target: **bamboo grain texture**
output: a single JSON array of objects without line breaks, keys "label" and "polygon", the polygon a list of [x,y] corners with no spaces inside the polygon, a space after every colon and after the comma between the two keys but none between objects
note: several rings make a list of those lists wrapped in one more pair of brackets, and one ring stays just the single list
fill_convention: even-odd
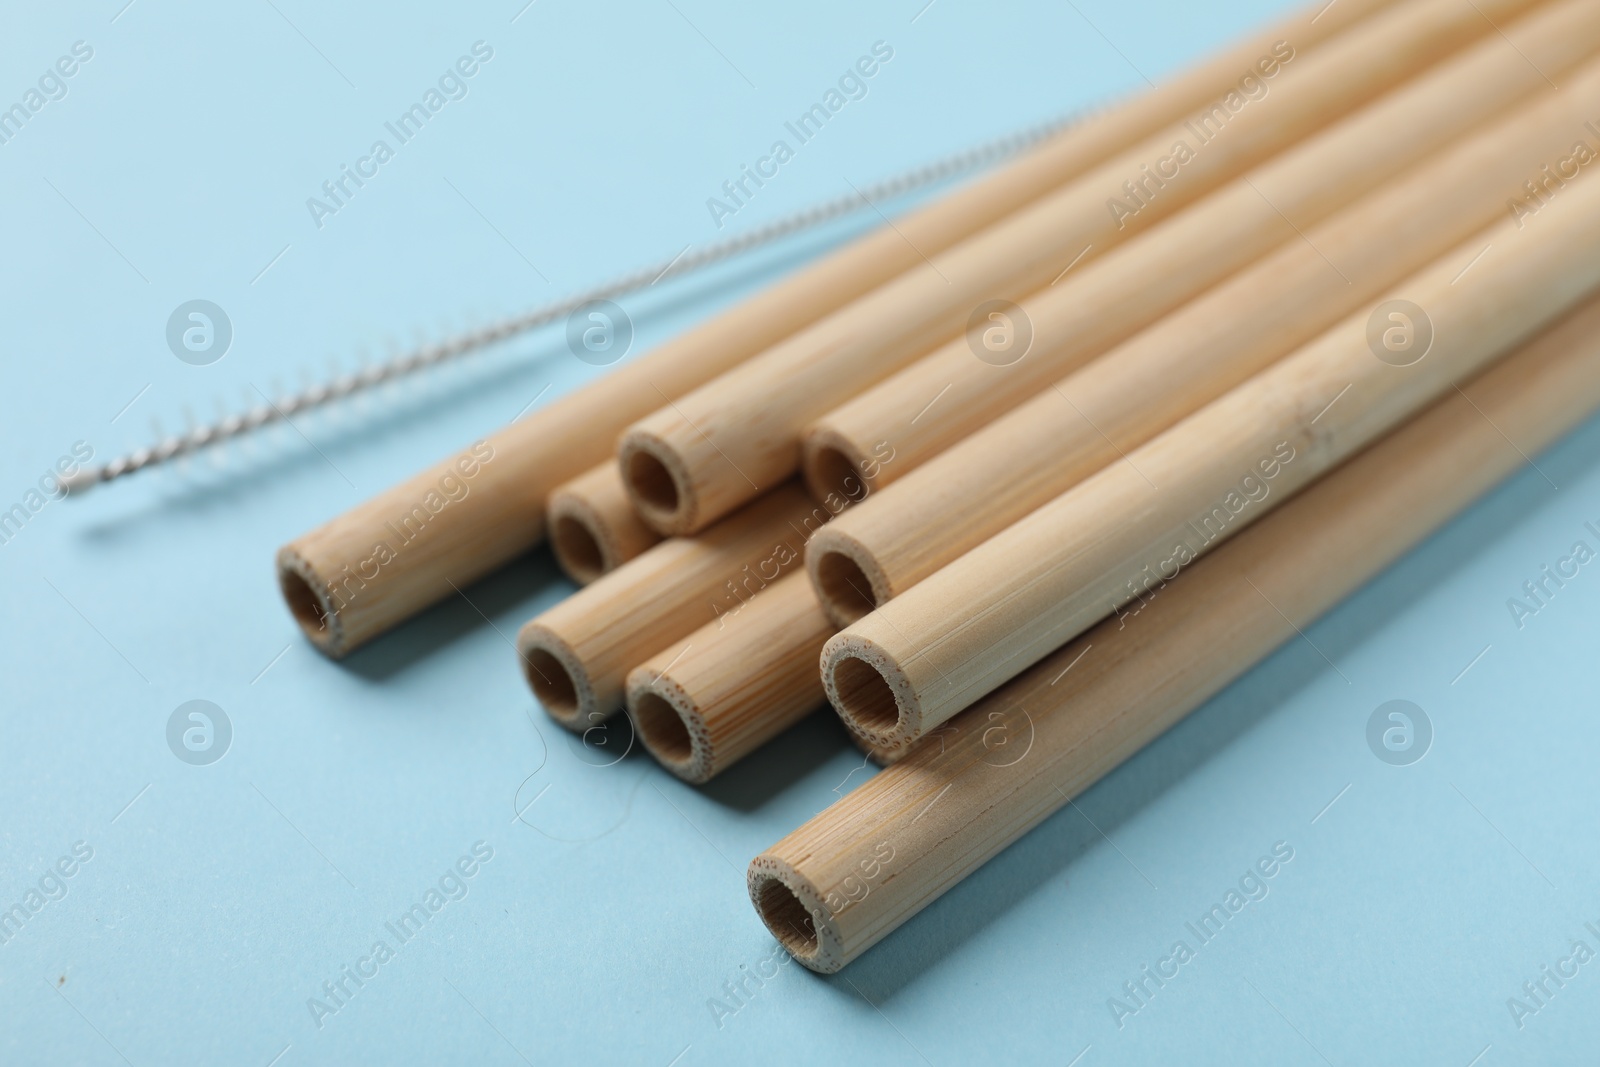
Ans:
[{"label": "bamboo grain texture", "polygon": [[[1566,88],[1539,94],[1533,101],[1444,151],[1234,277],[876,492],[819,533],[807,547],[807,569],[829,615],[842,627],[901,593],[1077,483],[1266,367],[1479,229],[1506,214],[1506,197],[1550,160],[1560,158],[1589,121],[1600,118],[1600,63],[1592,59],[1575,74],[1557,70]],[[1589,51],[1600,45],[1600,7],[1581,9],[1592,26]]]},{"label": "bamboo grain texture", "polygon": [[807,968],[826,973],[838,971],[1102,777],[1383,569],[1504,477],[1530,466],[1529,459],[1600,407],[1600,302],[1594,300],[1517,353],[1358,456],[1175,578],[1131,620],[1108,619],[951,721],[934,737],[763,852],[748,867],[751,902],[774,936]]},{"label": "bamboo grain texture", "polygon": [[601,723],[623,707],[627,673],[673,642],[738,610],[751,595],[799,567],[806,538],[833,516],[794,482],[757,501],[696,538],[669,538],[525,623],[517,637],[517,651],[525,677],[548,714],[562,725],[580,733]]},{"label": "bamboo grain texture", "polygon": [[[1416,0],[1376,15],[1306,57],[1287,42],[1267,57],[1277,63],[1271,90],[1251,104],[1235,90],[1239,108],[1204,108],[1141,141],[991,228],[928,258],[926,262],[637,422],[622,435],[618,455],[629,490],[645,522],[663,533],[690,534],[793,475],[800,462],[800,434],[810,422],[959,332],[981,301],[1023,299],[1080,257],[1099,257],[1321,127],[1369,101],[1492,30],[1488,20],[1508,19],[1533,6],[1531,0]],[[1129,215],[1108,211],[1107,201],[1168,155],[1187,155],[1177,179]],[[1209,121],[1221,131],[1193,150],[1191,126]],[[1253,64],[1244,72],[1264,86]]]},{"label": "bamboo grain texture", "polygon": [[627,706],[638,737],[663,766],[687,782],[704,783],[811,713],[827,706],[817,665],[823,644],[837,629],[821,610],[804,574],[796,571],[755,594],[735,615],[705,625],[680,642],[661,651],[631,672],[627,681]]},{"label": "bamboo grain texture", "polygon": [[[838,489],[842,476],[854,477],[867,492],[887,486],[1139,328],[1283,242],[1325,252],[1335,279],[1352,271],[1310,231],[1327,217],[1405,169],[1530,100],[1548,100],[1573,68],[1591,58],[1600,40],[1600,6],[1581,0],[1544,6],[1435,68],[1270,161],[1176,217],[1095,262],[1085,263],[1020,302],[1016,331],[1030,336],[1024,355],[995,365],[977,358],[968,337],[957,337],[827,413],[806,429],[803,441],[803,474],[815,494]],[[1456,197],[1455,183],[1473,180],[1464,170],[1437,183],[1444,197]],[[869,462],[884,442],[894,453],[892,464]],[[1583,131],[1579,121],[1567,139]]]},{"label": "bamboo grain texture", "polygon": [[335,658],[347,653],[538,545],[545,535],[547,495],[611,455],[618,433],[668,400],[678,398],[848,302],[1003,218],[1226,89],[1271,42],[1291,32],[1308,50],[1395,6],[1395,0],[1344,0],[1328,11],[1304,10],[1160,87],[1071,127],[1003,168],[852,243],[637,360],[471,444],[282,547],[275,560],[280,586],[290,613],[314,647]]},{"label": "bamboo grain texture", "polygon": [[[1600,184],[1575,183],[1523,230],[1508,221],[1484,232],[1393,290],[1432,322],[1431,339],[1415,362],[1399,367],[1378,358],[1374,343],[1399,327],[1384,322],[1371,341],[1372,315],[1359,312],[1298,351],[985,542],[836,635],[824,649],[824,678],[831,702],[861,733],[880,745],[905,744],[946,720],[1137,595],[1138,586],[1190,564],[1196,556],[1260,518],[1279,502],[1572,306],[1600,280]],[[1460,278],[1462,266],[1487,245],[1494,250]]]}]

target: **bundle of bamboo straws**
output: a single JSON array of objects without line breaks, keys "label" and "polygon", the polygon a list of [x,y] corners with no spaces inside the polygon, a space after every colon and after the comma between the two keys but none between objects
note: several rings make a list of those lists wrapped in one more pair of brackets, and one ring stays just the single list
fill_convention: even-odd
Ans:
[{"label": "bundle of bamboo straws", "polygon": [[545,535],[582,591],[525,624],[519,663],[540,702],[561,725],[583,732],[626,708],[644,745],[672,774],[700,784],[829,703],[884,771],[753,860],[747,873],[752,904],[782,945],[812,970],[836,971],[1098,779],[1600,405],[1600,182],[1585,172],[1600,156],[1600,5],[1582,0],[1325,0],[1167,84],[1061,133],[1019,160],[827,258],[643,358],[480,442],[281,549],[277,566],[289,606],[316,646],[338,657],[531,548]]}]

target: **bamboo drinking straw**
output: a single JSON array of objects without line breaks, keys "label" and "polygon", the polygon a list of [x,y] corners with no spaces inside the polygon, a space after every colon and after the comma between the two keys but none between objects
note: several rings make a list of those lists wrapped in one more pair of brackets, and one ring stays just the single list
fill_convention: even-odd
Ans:
[{"label": "bamboo drinking straw", "polygon": [[[1504,212],[1506,195],[1548,162],[1568,156],[1574,141],[1591,117],[1600,119],[1600,61],[1592,61],[1569,79],[1563,92],[1542,97],[1437,156],[1194,301],[845,512],[807,545],[807,567],[825,610],[842,627],[889,600],[1327,328]],[[1600,30],[1600,6],[1591,9]]]},{"label": "bamboo drinking straw", "polygon": [[[847,476],[858,494],[886,486],[1131,332],[1107,330],[1109,321],[1143,325],[1208,283],[1255,259],[1247,223],[1225,223],[1219,209],[1231,196],[1241,212],[1253,212],[1263,241],[1304,243],[1285,219],[1303,231],[1320,220],[1318,212],[1342,206],[1329,197],[1307,205],[1304,192],[1333,190],[1348,202],[1454,137],[1480,130],[1484,122],[1530,97],[1549,97],[1551,82],[1590,57],[1600,41],[1600,6],[1586,0],[1570,0],[1538,11],[1470,50],[1295,148],[1171,221],[1022,301],[1021,313],[1032,336],[1024,358],[993,365],[975,357],[969,338],[958,337],[839,406],[806,430],[802,468],[814,494],[836,491]],[[1222,237],[1181,233],[1201,220],[1204,212],[1217,212]],[[893,463],[874,463],[875,453],[893,450]],[[1271,305],[1263,302],[1252,317],[1271,314]]]},{"label": "bamboo drinking straw", "polygon": [[611,455],[618,432],[668,399],[682,395],[808,324],[987,226],[1224,92],[1280,38],[1309,50],[1395,5],[1397,0],[1343,0],[1330,8],[1304,10],[1165,85],[1074,126],[1001,169],[851,244],[629,365],[536,412],[367,501],[283,547],[277,557],[278,578],[291,612],[315,647],[338,658],[534,546],[543,536],[547,493]]},{"label": "bamboo drinking straw", "polygon": [[[628,706],[641,741],[681,778],[702,783],[824,702],[821,682],[811,665],[834,628],[817,618],[815,602],[795,591],[799,576],[788,577],[757,596],[734,624],[707,626],[633,671],[628,680]],[[1534,172],[1546,149],[1566,148],[1572,130],[1582,129],[1582,106],[1546,102],[1473,138],[1477,151],[1456,148],[1405,178],[1406,195],[1385,194],[1386,211],[1330,220],[1331,244],[1315,230],[1307,238],[1365,286],[1353,296],[1346,295],[1353,286],[1331,286],[1333,271],[1311,246],[1299,241],[1277,258],[1309,256],[1315,264],[1267,262],[1239,281],[1239,289],[1267,307],[1299,308],[1291,317],[1300,336],[1267,336],[1267,350],[1279,354],[1316,333],[1383,286],[1433,258],[1451,244],[1482,226],[1500,207],[1501,190],[1514,187],[1524,171]],[[1221,309],[1168,332],[1156,350],[1183,369],[1226,359],[1236,346],[1257,343],[1265,323]],[[916,530],[905,529],[908,544],[941,541],[968,517],[948,498],[920,512]],[[898,519],[924,501],[889,494],[845,513],[814,536],[807,558],[859,514],[878,512]],[[1225,336],[1212,339],[1213,357],[1175,349],[1194,328],[1216,329],[1216,320],[1229,322]],[[1071,455],[1070,450],[1043,447],[1062,412],[1051,409],[1048,421],[1017,437],[1033,441],[1032,456]],[[1011,454],[985,477],[1002,479],[1015,467],[1031,472],[1035,481],[1059,467]],[[1440,197],[1458,173],[1469,175],[1481,203],[1459,204],[1460,191]],[[1322,299],[1332,293],[1341,302],[1309,324],[1304,302]],[[1252,366],[1190,404],[1191,409],[1222,392],[1255,370]],[[894,759],[907,751],[878,749],[856,737],[876,760]],[[1352,227],[1363,234],[1349,258],[1339,254]],[[1162,374],[1141,371],[1123,376],[1146,388]],[[1600,92],[1571,87],[1567,97],[1588,101]],[[1023,508],[1013,519],[1069,486],[1072,479]],[[1571,41],[1570,24],[1546,31],[1557,40]],[[1286,272],[1299,283],[1299,288],[1270,288]],[[994,509],[992,491],[978,511],[987,522]],[[983,478],[976,479],[967,500],[984,497]],[[1541,63],[1541,68],[1558,78],[1566,69]],[[1088,416],[1104,431],[1098,410]],[[1373,266],[1388,273],[1372,280]]]},{"label": "bamboo drinking straw", "polygon": [[1132,620],[1107,619],[945,726],[942,747],[930,740],[758,856],[747,870],[751,900],[774,936],[807,968],[836,972],[1107,773],[1432,532],[1436,527],[1600,407],[1600,301],[1592,301],[1577,314],[1400,429],[1190,568]]},{"label": "bamboo drinking straw", "polygon": [[701,627],[683,640],[658,653],[628,674],[626,703],[639,740],[670,771],[688,782],[703,783],[826,703],[817,665],[822,646],[837,630],[823,614],[804,574],[792,573],[758,593],[738,614]]},{"label": "bamboo drinking straw", "polygon": [[783,486],[696,538],[666,540],[532,619],[520,631],[517,644],[526,677],[546,711],[561,724],[578,731],[591,728],[622,707],[627,672],[705,623],[723,619],[800,562],[806,538],[832,516],[829,510],[813,502],[797,483]]},{"label": "bamboo drinking straw", "polygon": [[615,462],[609,459],[552,491],[547,506],[552,551],[565,573],[582,586],[638,556],[661,540],[660,536],[641,522],[627,495]]},{"label": "bamboo drinking straw", "polygon": [[[1600,283],[1600,183],[1572,182],[1521,231],[1511,222],[1491,228],[1403,285],[1404,298],[1356,315],[1135,451],[1032,513],[838,634],[825,645],[822,671],[830,700],[852,726],[880,746],[906,743],[947,719],[1138,594],[1138,582],[1153,586],[1273,508],[1282,499],[1502,353]],[[1481,253],[1484,259],[1463,274],[1463,264]]]},{"label": "bamboo drinking straw", "polygon": [[1532,7],[1530,0],[1416,0],[1369,20],[1301,61],[1288,41],[1261,69],[1275,71],[1270,83],[1251,70],[1241,82],[1255,102],[1236,89],[1211,109],[1161,131],[1025,209],[899,277],[640,421],[624,434],[618,451],[623,475],[643,519],[663,533],[692,533],[795,472],[799,463],[799,433],[816,418],[957,332],[986,301],[1020,300],[1088,255],[1101,255],[1313,131],[1491,30],[1490,22]]}]

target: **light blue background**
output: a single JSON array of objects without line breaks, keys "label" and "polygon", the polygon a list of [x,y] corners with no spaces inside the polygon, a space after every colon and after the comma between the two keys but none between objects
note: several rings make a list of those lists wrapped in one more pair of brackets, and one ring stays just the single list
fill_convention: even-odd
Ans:
[{"label": "light blue background", "polygon": [[[1051,1063],[1566,1063],[1594,1055],[1600,962],[1592,963],[1519,1032],[1504,1003],[1600,917],[1593,633],[1600,578],[1587,569],[1519,632],[1504,601],[1600,519],[1600,424],[1591,424],[1506,486],[839,976],[823,979],[790,965],[720,1026],[707,1003],[774,950],[744,895],[747,859],[871,773],[831,719],[818,716],[703,791],[684,786],[626,747],[626,728],[588,750],[543,718],[517,673],[504,635],[570,590],[543,551],[467,591],[493,624],[457,600],[336,666],[308,648],[279,602],[270,562],[276,546],[519,412],[602,373],[568,356],[554,328],[236,449],[47,506],[0,552],[0,908],[18,900],[79,839],[95,854],[0,952],[0,1062],[106,1063],[594,1062],[963,1063],[1006,1056]],[[736,4],[700,0],[409,5],[99,0],[83,5],[12,5],[0,43],[0,101],[10,103],[80,38],[95,56],[0,154],[5,389],[0,390],[0,507],[11,505],[78,439],[106,460],[166,429],[356,364],[362,355],[518,310],[717,236],[703,203],[880,38],[896,57],[723,233],[1133,88],[1255,25],[1284,6],[1276,0],[1084,0],[1048,3]],[[1119,1032],[1105,1004],[1278,840],[1296,849],[1271,889]],[[303,203],[480,38],[495,58],[321,231]],[[852,231],[855,221],[647,297],[626,300],[646,349]],[[320,1030],[305,1006],[478,840],[495,850],[469,886]],[[233,318],[233,350],[209,368],[180,364],[162,339],[168,313],[191,298],[216,300]],[[1371,709],[1394,697],[1419,703],[1438,733],[1424,761],[1399,769],[1374,759],[1363,736]],[[164,742],[168,714],[195,697],[224,706],[236,731],[226,758],[207,768],[179,763]]]}]

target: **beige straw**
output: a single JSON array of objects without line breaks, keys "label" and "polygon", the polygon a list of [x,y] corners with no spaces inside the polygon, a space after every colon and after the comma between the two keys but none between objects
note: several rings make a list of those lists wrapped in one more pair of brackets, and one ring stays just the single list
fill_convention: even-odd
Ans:
[{"label": "beige straw", "polygon": [[615,462],[609,459],[552,491],[547,506],[551,546],[559,565],[578,584],[585,585],[643,553],[662,539],[641,521],[625,491]]},{"label": "beige straw", "polygon": [[524,625],[516,642],[526,678],[548,713],[562,725],[581,732],[598,724],[623,707],[626,674],[664,648],[707,624],[733,620],[752,597],[800,564],[806,538],[832,516],[826,508],[813,502],[798,484],[788,484],[757,501],[696,538],[666,540],[549,609]]},{"label": "beige straw", "polygon": [[953,720],[903,761],[871,779],[756,858],[747,871],[751,900],[773,934],[806,967],[826,973],[839,970],[1107,773],[1366,581],[1600,405],[1600,301],[1593,302],[1536,341],[1357,457],[1186,571],[1125,626],[1110,618]]},{"label": "beige straw", "polygon": [[[972,550],[832,638],[824,650],[824,678],[830,700],[853,727],[880,745],[906,744],[983,696],[1135,596],[1142,587],[1170,579],[1198,555],[1253,522],[1287,496],[1473,373],[1571,306],[1600,281],[1600,183],[1573,182],[1521,231],[1509,221],[1481,234],[1396,290],[1394,299],[1357,314],[1287,358]],[[1480,263],[1462,276],[1462,264],[1492,245]]]},{"label": "beige straw", "polygon": [[345,654],[537,545],[545,533],[545,502],[550,491],[606,459],[625,426],[907,270],[1022,207],[1224,91],[1277,40],[1291,38],[1306,52],[1393,5],[1393,0],[1344,0],[1328,8],[1318,4],[1227,51],[1170,83],[1072,127],[1000,170],[855,242],[648,355],[506,427],[282,547],[277,559],[279,581],[291,612],[314,645],[333,657]]},{"label": "beige straw", "polygon": [[[990,316],[1089,257],[1100,256],[1297,141],[1491,30],[1490,20],[1509,18],[1532,6],[1530,0],[1415,0],[1370,19],[1308,57],[1297,58],[1291,41],[1270,57],[1271,79],[1250,71],[1224,100],[1174,123],[1015,215],[928,261],[636,423],[622,438],[619,454],[625,480],[644,521],[664,533],[691,533],[792,475],[798,466],[800,433],[810,422],[972,324],[981,334]],[[1166,272],[1148,282],[1172,280]]]},{"label": "beige straw", "polygon": [[[807,566],[829,615],[842,627],[910,587],[1275,361],[1505,212],[1506,192],[1569,154],[1587,119],[1600,117],[1600,63],[1591,62],[1557,94],[1549,93],[1437,156],[1191,303],[845,512],[807,546]],[[1600,35],[1600,6],[1589,10]],[[913,460],[898,454],[891,467]]]},{"label": "beige straw", "polygon": [[[978,359],[966,338],[956,338],[829,412],[806,430],[803,469],[813,493],[836,491],[848,476],[857,492],[885,487],[1026,399],[1131,332],[1108,330],[1108,319],[1143,325],[1270,247],[1265,241],[1323,245],[1307,232],[1329,212],[1377,187],[1380,182],[1460,137],[1472,136],[1524,101],[1556,97],[1547,78],[1566,86],[1568,71],[1589,59],[1600,42],[1600,6],[1587,0],[1569,0],[1537,11],[1395,92],[1291,150],[1166,224],[1019,302],[1033,338],[1024,358],[995,367]],[[1203,212],[1214,212],[1231,200],[1242,214],[1236,221],[1220,217],[1209,234],[1194,227]],[[1258,320],[1295,312],[1264,298],[1249,316]],[[1351,271],[1336,253],[1326,249],[1334,281]],[[1519,174],[1498,191],[1497,205],[1527,177]],[[1568,131],[1563,150],[1582,132],[1581,120]],[[875,453],[893,452],[893,463],[871,463]],[[1450,175],[1439,187],[1448,190],[1458,176]]]},{"label": "beige straw", "polygon": [[692,783],[705,782],[826,703],[817,665],[822,646],[837,630],[821,611],[805,575],[793,572],[756,595],[737,616],[706,625],[632,670],[627,681],[627,705],[640,741],[671,772]]}]

